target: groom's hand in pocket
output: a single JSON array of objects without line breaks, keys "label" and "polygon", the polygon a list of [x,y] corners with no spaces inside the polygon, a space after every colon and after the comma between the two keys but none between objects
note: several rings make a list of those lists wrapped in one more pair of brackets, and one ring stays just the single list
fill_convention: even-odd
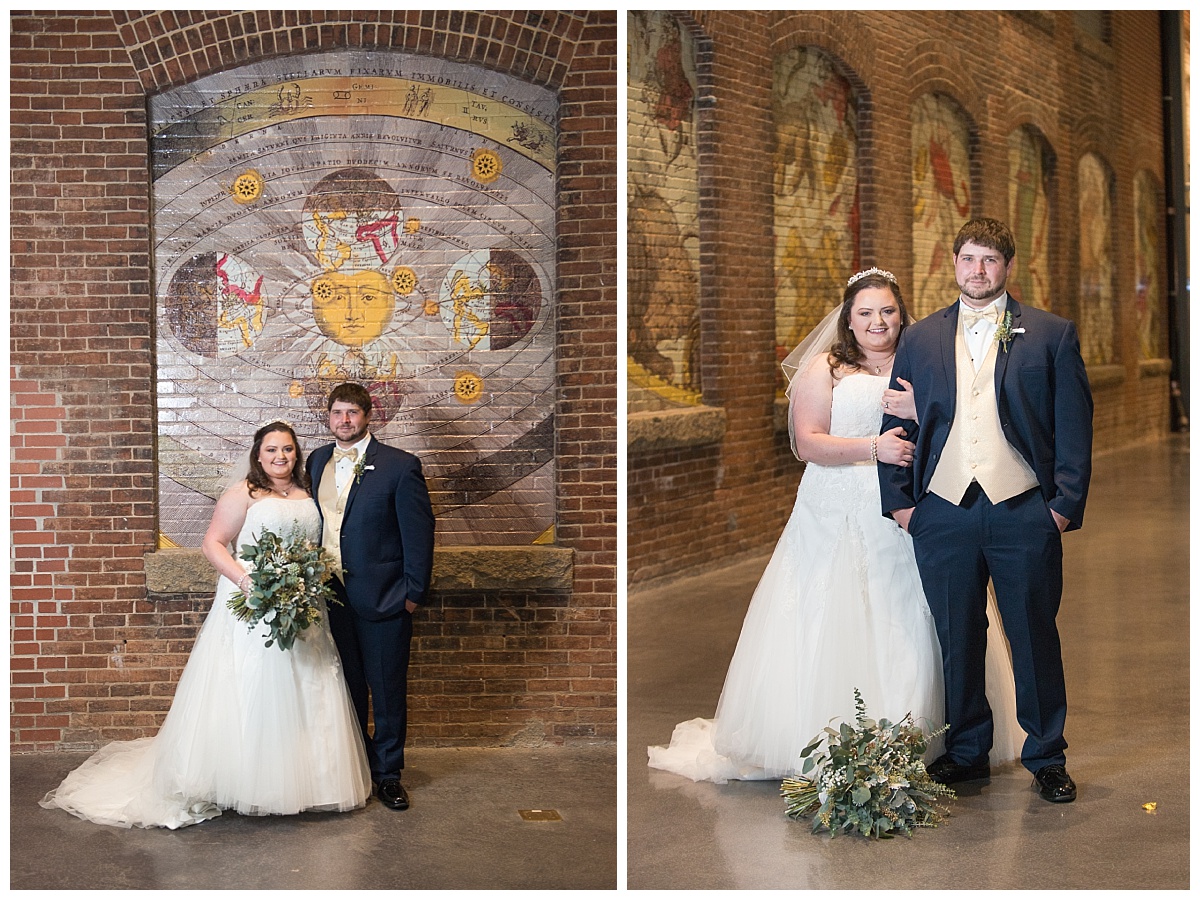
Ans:
[{"label": "groom's hand in pocket", "polygon": [[908,533],[908,525],[915,508],[908,508],[906,509],[899,509],[892,511],[892,518]]}]

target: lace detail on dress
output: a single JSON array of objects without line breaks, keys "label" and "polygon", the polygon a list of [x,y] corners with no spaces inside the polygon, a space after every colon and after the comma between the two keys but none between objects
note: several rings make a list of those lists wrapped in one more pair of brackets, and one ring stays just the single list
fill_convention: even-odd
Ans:
[{"label": "lace detail on dress", "polygon": [[320,517],[315,503],[312,499],[294,500],[271,496],[254,502],[247,511],[245,520],[234,546],[234,556],[239,555],[242,544],[255,543],[264,529],[283,537],[287,538],[298,532],[310,540],[318,540],[320,533]]},{"label": "lace detail on dress", "polygon": [[[878,487],[871,484],[878,479],[876,464],[867,461],[848,465],[826,466],[808,462],[796,497],[812,505],[824,515],[836,515],[840,512],[861,511],[870,505],[878,506]],[[869,437],[878,434],[882,396],[888,385],[888,378],[861,373],[853,373],[842,378],[834,387],[831,413],[830,434],[848,438]]]}]

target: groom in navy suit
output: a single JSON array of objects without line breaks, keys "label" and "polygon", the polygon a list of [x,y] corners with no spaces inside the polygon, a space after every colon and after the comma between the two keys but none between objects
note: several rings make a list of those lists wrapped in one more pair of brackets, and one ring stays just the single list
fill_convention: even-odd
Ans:
[{"label": "groom in navy suit", "polygon": [[[338,561],[333,586],[343,605],[329,605],[330,624],[365,741],[372,775],[380,801],[392,809],[408,809],[409,798],[401,781],[407,716],[407,675],[412,629],[412,614],[427,598],[431,579],[435,524],[431,503],[419,460],[410,453],[380,443],[369,432],[372,404],[369,392],[359,384],[345,383],[333,388],[328,401],[329,427],[336,441],[312,451],[307,466],[322,519],[323,544]],[[368,732],[369,704],[374,716],[374,734]]]},{"label": "groom in navy suit", "polygon": [[884,413],[881,433],[900,425],[916,447],[912,467],[879,464],[882,509],[911,534],[924,589],[942,647],[948,728],[945,754],[928,766],[932,778],[946,784],[988,778],[993,724],[985,694],[986,588],[990,577],[1012,653],[1018,720],[1027,735],[1021,758],[1042,797],[1052,802],[1074,801],[1077,788],[1065,769],[1066,694],[1056,618],[1062,591],[1062,532],[1081,527],[1090,478],[1093,405],[1076,329],[1072,322],[1017,302],[1004,289],[1014,262],[1015,242],[1007,225],[994,219],[975,219],[962,227],[953,247],[960,298],[951,305],[904,330],[894,362],[891,388],[910,382],[918,412],[916,422]]}]

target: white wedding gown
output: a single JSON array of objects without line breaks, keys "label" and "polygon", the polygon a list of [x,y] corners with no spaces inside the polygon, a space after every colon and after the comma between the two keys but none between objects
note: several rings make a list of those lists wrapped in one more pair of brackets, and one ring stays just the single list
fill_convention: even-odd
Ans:
[{"label": "white wedding gown", "polygon": [[[270,629],[263,624],[254,632],[230,612],[225,603],[237,587],[222,575],[217,584],[214,602],[197,637],[165,721],[156,737],[112,743],[96,752],[41,801],[42,807],[63,809],[83,819],[107,825],[178,828],[218,816],[224,808],[248,815],[291,814],[306,810],[343,811],[363,806],[371,793],[371,782],[363,742],[324,610],[321,621],[302,632],[290,650],[264,646]],[[236,553],[265,528],[285,537],[297,527],[314,540],[319,536],[319,516],[313,501],[268,497],[251,505],[234,547]]]},{"label": "white wedding gown", "polygon": [[[699,717],[677,725],[668,747],[649,747],[649,765],[700,781],[781,778],[801,772],[801,751],[835,719],[855,725],[855,687],[863,697],[868,717],[896,722],[909,713],[928,733],[943,725],[944,705],[939,641],[921,587],[910,536],[892,520],[881,515],[877,470],[873,462],[828,467],[809,463],[801,480],[794,509],[750,602],[713,721]],[[989,599],[989,636],[986,677],[995,723],[993,764],[1017,758],[1025,736],[1017,724],[1011,662],[993,601]],[[887,378],[857,372],[842,378],[834,387],[830,433],[844,438],[877,435]],[[940,738],[928,749],[927,762],[942,752]]]}]

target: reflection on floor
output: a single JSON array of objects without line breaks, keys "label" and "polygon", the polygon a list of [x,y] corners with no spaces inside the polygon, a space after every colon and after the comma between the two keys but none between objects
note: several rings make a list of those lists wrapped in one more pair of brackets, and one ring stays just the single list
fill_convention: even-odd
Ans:
[{"label": "reflection on floor", "polygon": [[[86,823],[60,810],[42,810],[36,802],[87,754],[13,756],[10,761],[11,889],[608,889],[618,886],[616,752],[610,745],[529,749],[410,749],[404,779],[414,805],[405,812],[390,811],[373,798],[364,809],[342,814],[309,813],[284,817],[243,817],[229,812],[216,819],[176,831],[117,828]],[[556,810],[560,820],[521,816],[521,810]]]},{"label": "reflection on floor", "polygon": [[1065,536],[1066,584],[1059,620],[1068,686],[1068,764],[1080,792],[1074,804],[1048,804],[1031,790],[1032,777],[1015,763],[995,772],[989,785],[961,786],[946,825],[889,841],[811,835],[809,822],[786,819],[776,782],[701,784],[647,768],[645,746],[669,742],[674,723],[697,716],[712,717],[747,604],[767,555],[716,572],[634,593],[628,600],[627,861],[628,888],[1155,889],[1187,889],[1189,882],[1189,460],[1187,437],[1175,438],[1097,457],[1084,528]]}]

